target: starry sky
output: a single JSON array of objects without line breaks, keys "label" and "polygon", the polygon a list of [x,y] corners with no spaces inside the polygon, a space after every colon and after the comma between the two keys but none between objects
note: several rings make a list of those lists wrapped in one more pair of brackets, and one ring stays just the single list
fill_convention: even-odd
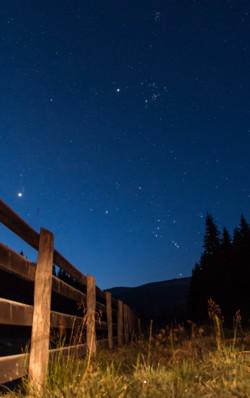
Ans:
[{"label": "starry sky", "polygon": [[[103,288],[122,285],[133,286],[148,282],[190,275],[193,266],[201,254],[206,212],[211,212],[220,227],[225,225],[231,231],[238,224],[241,213],[249,220],[250,200],[250,43],[250,2],[238,0],[213,1],[209,0],[118,1],[42,0],[10,0],[1,5],[0,18],[0,194],[1,198],[38,231],[41,225],[55,233],[55,247],[84,273],[95,275],[99,286]],[[0,240],[33,259],[37,255],[4,227],[0,226]]]}]

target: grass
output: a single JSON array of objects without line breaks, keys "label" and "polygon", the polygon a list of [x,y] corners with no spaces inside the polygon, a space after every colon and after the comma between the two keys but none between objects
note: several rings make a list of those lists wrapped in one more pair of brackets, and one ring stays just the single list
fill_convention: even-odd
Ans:
[{"label": "grass", "polygon": [[[90,361],[72,357],[65,358],[58,356],[50,366],[46,388],[43,397],[48,398],[119,398],[156,398],[160,397],[175,398],[250,398],[250,352],[248,348],[250,344],[250,335],[245,334],[239,338],[233,331],[231,339],[226,339],[219,334],[219,344],[217,335],[219,328],[217,317],[214,329],[214,336],[209,336],[203,328],[199,328],[190,323],[192,333],[186,331],[183,327],[171,328],[166,327],[153,336],[151,332],[147,340],[142,338],[112,352],[104,351],[99,352],[96,358]],[[24,397],[23,392],[7,392],[6,398],[19,398]]]}]

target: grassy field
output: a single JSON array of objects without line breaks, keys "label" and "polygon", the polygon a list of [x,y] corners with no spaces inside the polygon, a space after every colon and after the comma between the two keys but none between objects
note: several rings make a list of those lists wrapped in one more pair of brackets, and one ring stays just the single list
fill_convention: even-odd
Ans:
[{"label": "grassy field", "polygon": [[[63,360],[59,356],[50,366],[48,380],[44,397],[64,398],[69,397],[104,398],[150,398],[164,397],[171,398],[237,398],[250,398],[250,392],[250,343],[250,334],[241,332],[241,337],[237,336],[238,330],[228,333],[231,337],[225,338],[223,333],[218,333],[215,322],[212,331],[202,329],[190,323],[188,332],[182,326],[162,329],[155,336],[151,332],[148,339],[140,338],[126,346],[111,353],[106,351],[99,352],[96,358],[91,361],[69,357]],[[6,392],[6,397],[19,398],[24,396],[24,392]]]}]

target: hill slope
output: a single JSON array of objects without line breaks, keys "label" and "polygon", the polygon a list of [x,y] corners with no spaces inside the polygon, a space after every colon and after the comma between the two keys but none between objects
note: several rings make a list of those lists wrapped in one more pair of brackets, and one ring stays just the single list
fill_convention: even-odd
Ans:
[{"label": "hill slope", "polygon": [[176,279],[150,283],[136,287],[116,287],[109,289],[113,296],[123,301],[133,308],[134,308],[137,313],[145,319],[152,319],[161,323],[164,322],[168,322],[174,319],[183,320],[187,318],[187,301],[191,278],[187,277],[187,278]]}]

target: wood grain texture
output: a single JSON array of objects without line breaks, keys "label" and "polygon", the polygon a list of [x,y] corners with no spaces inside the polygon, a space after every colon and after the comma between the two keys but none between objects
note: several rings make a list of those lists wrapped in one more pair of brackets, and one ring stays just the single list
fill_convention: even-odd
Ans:
[{"label": "wood grain texture", "polygon": [[36,265],[28,260],[23,256],[19,254],[5,245],[0,242],[0,268],[4,271],[14,274],[25,280],[34,281],[35,275]]},{"label": "wood grain texture", "polygon": [[[6,299],[0,298],[0,324],[19,326],[32,326],[33,316],[33,306],[21,303]],[[54,311],[50,311],[50,326],[56,328],[61,328],[65,329],[78,328],[83,322],[84,318]],[[100,322],[100,329],[104,329],[108,327],[106,322]]]},{"label": "wood grain texture", "polygon": [[95,278],[92,276],[88,275],[87,278],[87,345],[88,351],[91,355],[95,355],[96,353],[96,324],[95,320],[96,312],[96,291]]},{"label": "wood grain texture", "polygon": [[52,278],[53,256],[54,249],[53,242],[54,241],[52,233],[44,229],[41,229],[40,236],[38,258],[36,270],[34,292],[34,304],[32,330],[31,345],[29,367],[30,388],[38,393],[42,396],[42,392],[45,384],[49,357],[50,322],[51,293],[52,289]]},{"label": "wood grain texture", "polygon": [[20,326],[30,326],[32,325],[33,313],[33,306],[6,299],[0,298],[0,324]]},{"label": "wood grain texture", "polygon": [[15,355],[0,357],[0,384],[15,380],[22,377],[27,374],[28,365],[28,361],[29,355],[27,354],[18,354],[20,355]]}]

